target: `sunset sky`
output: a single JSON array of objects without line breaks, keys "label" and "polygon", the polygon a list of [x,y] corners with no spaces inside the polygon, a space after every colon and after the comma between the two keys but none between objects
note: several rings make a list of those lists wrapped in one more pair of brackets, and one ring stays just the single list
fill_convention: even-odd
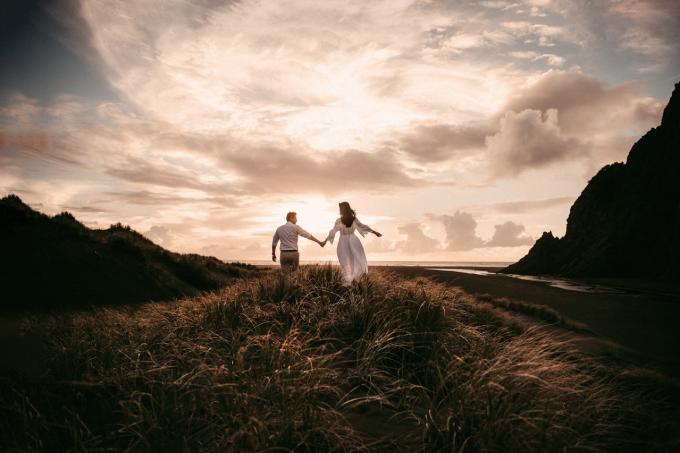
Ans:
[{"label": "sunset sky", "polygon": [[[385,235],[364,240],[369,260],[513,261],[523,256],[544,230],[563,236],[570,205],[603,164],[624,160],[632,144],[649,128],[657,125],[675,82],[680,81],[680,4],[677,0],[525,1],[355,1],[85,0],[56,2],[10,1],[2,18],[0,60],[0,197],[13,192],[34,208],[53,215],[66,209],[90,227],[101,228],[122,221],[170,250],[214,255],[225,260],[269,260],[272,233],[289,211],[298,211],[299,225],[323,239],[337,216],[337,202],[350,201],[362,221]],[[334,259],[335,251],[303,240],[302,259]]]}]

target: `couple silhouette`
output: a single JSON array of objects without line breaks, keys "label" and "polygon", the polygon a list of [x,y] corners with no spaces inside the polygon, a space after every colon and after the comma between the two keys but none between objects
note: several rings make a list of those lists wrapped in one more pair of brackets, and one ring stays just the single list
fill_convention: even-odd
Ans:
[{"label": "couple silhouette", "polygon": [[280,241],[280,264],[283,271],[289,271],[296,270],[299,266],[298,235],[317,243],[323,248],[327,242],[333,244],[336,234],[341,233],[337,246],[337,255],[344,284],[348,285],[369,271],[364,249],[360,240],[353,232],[357,231],[363,236],[370,232],[378,237],[383,235],[367,225],[361,223],[348,202],[340,202],[339,207],[340,217],[336,220],[325,239],[321,241],[297,224],[297,214],[289,211],[286,216],[286,223],[277,228],[272,240],[272,261],[276,262],[276,246]]}]

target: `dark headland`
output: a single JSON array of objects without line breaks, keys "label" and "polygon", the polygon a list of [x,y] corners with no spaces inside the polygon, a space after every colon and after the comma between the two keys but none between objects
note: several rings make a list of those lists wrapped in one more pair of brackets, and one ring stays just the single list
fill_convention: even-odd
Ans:
[{"label": "dark headland", "polygon": [[[680,84],[676,84],[674,91],[664,111],[661,125],[650,130],[632,147],[626,161],[605,166],[589,182],[571,208],[564,237],[558,238],[550,232],[544,232],[524,258],[502,269],[486,269],[500,274],[476,275],[454,269],[391,268],[406,278],[422,275],[461,289],[478,297],[512,301],[524,311],[547,309],[585,326],[599,338],[610,340],[631,350],[638,356],[659,364],[677,376],[680,371],[677,349],[680,339],[677,327],[680,320],[680,184],[677,179],[680,166]],[[577,284],[604,286],[610,291],[575,292],[549,286],[543,282],[509,278],[510,273],[515,275],[564,277]]]},{"label": "dark headland", "polygon": [[566,234],[560,239],[549,232],[544,232],[525,257],[500,272],[518,274],[632,278],[672,281],[680,281],[680,183],[677,178],[680,167],[680,82],[675,88],[663,114],[661,125],[650,130],[632,146],[626,161],[606,165],[592,178],[571,208],[567,223]]}]

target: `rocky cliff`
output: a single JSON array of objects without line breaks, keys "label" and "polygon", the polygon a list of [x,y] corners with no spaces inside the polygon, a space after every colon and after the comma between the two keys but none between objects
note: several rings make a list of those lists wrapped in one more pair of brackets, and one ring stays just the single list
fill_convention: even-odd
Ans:
[{"label": "rocky cliff", "polygon": [[627,277],[677,280],[680,276],[680,83],[677,83],[663,114],[661,125],[648,131],[631,149],[625,163],[615,163],[604,167],[592,178],[571,208],[564,237],[556,238],[550,233],[544,233],[524,258],[500,271],[507,273],[605,277]]}]

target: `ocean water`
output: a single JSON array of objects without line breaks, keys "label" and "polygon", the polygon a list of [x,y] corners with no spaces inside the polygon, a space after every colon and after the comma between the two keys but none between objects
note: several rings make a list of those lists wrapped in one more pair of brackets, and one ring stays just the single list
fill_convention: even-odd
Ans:
[{"label": "ocean water", "polygon": [[[513,263],[511,262],[481,261],[369,261],[369,266],[416,266],[435,271],[445,271],[482,276],[486,276],[533,281],[564,290],[580,292],[620,294],[626,292],[620,289],[602,285],[590,284],[567,279],[544,276],[538,276],[511,274],[498,274],[494,271]],[[251,260],[245,262],[256,265],[279,265],[265,260]],[[309,260],[301,260],[301,264],[328,264],[329,261]],[[333,265],[337,265],[337,261],[330,261]]]},{"label": "ocean water", "polygon": [[537,282],[545,284],[549,286],[569,291],[592,293],[621,294],[626,294],[625,290],[598,284],[586,283],[579,281],[556,277],[512,274],[500,274],[483,270],[476,268],[445,268],[427,267],[428,270],[454,272],[483,276],[492,276],[504,278],[509,278]]}]

